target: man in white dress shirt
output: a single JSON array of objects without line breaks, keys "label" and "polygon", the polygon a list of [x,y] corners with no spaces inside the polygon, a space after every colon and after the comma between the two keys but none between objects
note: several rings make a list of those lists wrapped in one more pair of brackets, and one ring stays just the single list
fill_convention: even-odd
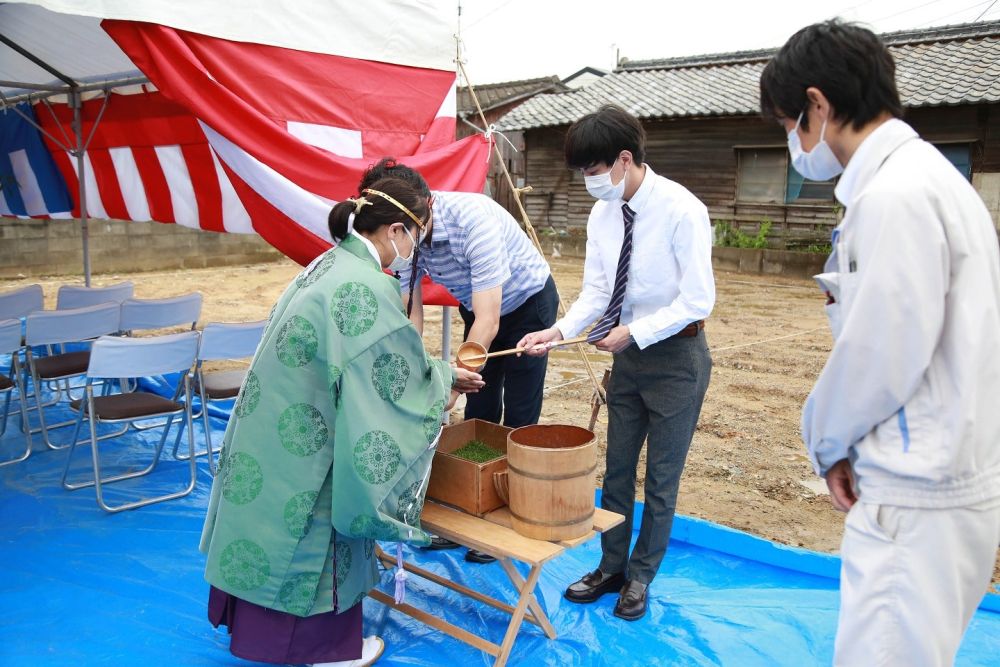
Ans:
[{"label": "man in white dress shirt", "polygon": [[964,175],[903,121],[891,54],[870,30],[833,20],[807,27],[792,36],[761,74],[761,110],[784,125],[795,170],[815,181],[841,176],[834,192],[847,214],[834,232],[833,251],[818,281],[824,291],[835,345],[803,409],[802,434],[817,474],[825,476],[834,507],[847,513],[842,547],[841,604],[834,656],[835,665],[952,665],[963,634],[990,581],[1000,533],[1000,262],[996,231],[986,207]]},{"label": "man in white dress shirt", "polygon": [[[597,568],[567,588],[564,596],[573,602],[592,603],[607,593],[619,592],[614,614],[626,620],[637,620],[647,613],[647,587],[655,576],[668,545],[680,479],[710,377],[711,361],[704,334],[704,320],[714,307],[715,289],[711,263],[712,233],[706,207],[684,187],[656,174],[644,161],[645,132],[637,119],[616,106],[607,106],[577,121],[568,131],[565,146],[566,165],[582,172],[589,192],[598,199],[589,216],[583,289],[568,313],[551,328],[526,335],[518,345],[528,347],[575,336],[595,322],[588,339],[599,349],[615,354],[607,396],[609,420],[602,508],[625,515],[625,523],[602,535],[602,559]],[[645,502],[637,544],[629,554],[639,454],[648,437],[644,490]]]}]

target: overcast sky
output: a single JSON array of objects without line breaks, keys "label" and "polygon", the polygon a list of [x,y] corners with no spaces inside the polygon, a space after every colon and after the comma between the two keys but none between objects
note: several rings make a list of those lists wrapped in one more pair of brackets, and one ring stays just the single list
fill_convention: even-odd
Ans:
[{"label": "overcast sky", "polygon": [[[835,16],[864,23],[878,32],[927,27],[1000,18],[1000,0],[828,0],[824,2],[747,0],[506,0],[461,0],[461,33],[465,47],[466,70],[474,85],[552,75],[565,77],[588,65],[607,70],[614,68],[616,52],[632,60],[722,52],[780,46],[793,32],[806,25]],[[453,4],[457,17],[459,1]]]}]

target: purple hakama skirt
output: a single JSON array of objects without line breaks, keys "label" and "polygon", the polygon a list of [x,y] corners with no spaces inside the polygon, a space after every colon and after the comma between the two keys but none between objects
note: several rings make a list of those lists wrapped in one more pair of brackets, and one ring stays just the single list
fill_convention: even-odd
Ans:
[{"label": "purple hakama skirt", "polygon": [[329,612],[303,617],[263,607],[238,598],[212,586],[210,590],[208,609],[209,620],[215,627],[226,625],[231,636],[230,652],[237,657],[260,662],[283,664],[290,663],[316,663],[358,659],[362,652],[362,605],[358,604],[340,614]]}]

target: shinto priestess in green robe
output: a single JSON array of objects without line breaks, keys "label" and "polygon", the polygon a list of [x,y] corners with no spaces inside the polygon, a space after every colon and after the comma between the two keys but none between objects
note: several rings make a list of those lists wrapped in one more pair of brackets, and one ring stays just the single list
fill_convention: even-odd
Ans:
[{"label": "shinto priestess in green robe", "polygon": [[227,427],[201,544],[207,555],[206,579],[215,587],[249,602],[298,616],[345,610],[357,604],[377,580],[373,540],[399,540],[424,545],[429,537],[418,525],[433,449],[456,376],[446,362],[428,358],[419,335],[402,310],[398,281],[382,272],[375,246],[354,232],[304,270],[287,289],[275,307]]}]

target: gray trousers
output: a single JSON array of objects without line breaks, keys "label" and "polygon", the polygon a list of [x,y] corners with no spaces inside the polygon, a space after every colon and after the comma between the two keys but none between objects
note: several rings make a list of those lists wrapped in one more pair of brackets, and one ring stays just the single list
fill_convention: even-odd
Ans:
[{"label": "gray trousers", "polygon": [[[602,508],[625,515],[624,523],[602,534],[602,559],[599,568],[606,573],[626,572],[629,579],[648,584],[653,580],[667,548],[674,515],[680,479],[710,378],[712,364],[704,334],[702,330],[696,336],[669,338],[641,350],[634,344],[615,355],[607,395],[609,420],[605,475],[602,496]],[[642,445],[647,438],[645,501],[639,534],[632,555],[628,555],[633,526],[637,468]]]}]

